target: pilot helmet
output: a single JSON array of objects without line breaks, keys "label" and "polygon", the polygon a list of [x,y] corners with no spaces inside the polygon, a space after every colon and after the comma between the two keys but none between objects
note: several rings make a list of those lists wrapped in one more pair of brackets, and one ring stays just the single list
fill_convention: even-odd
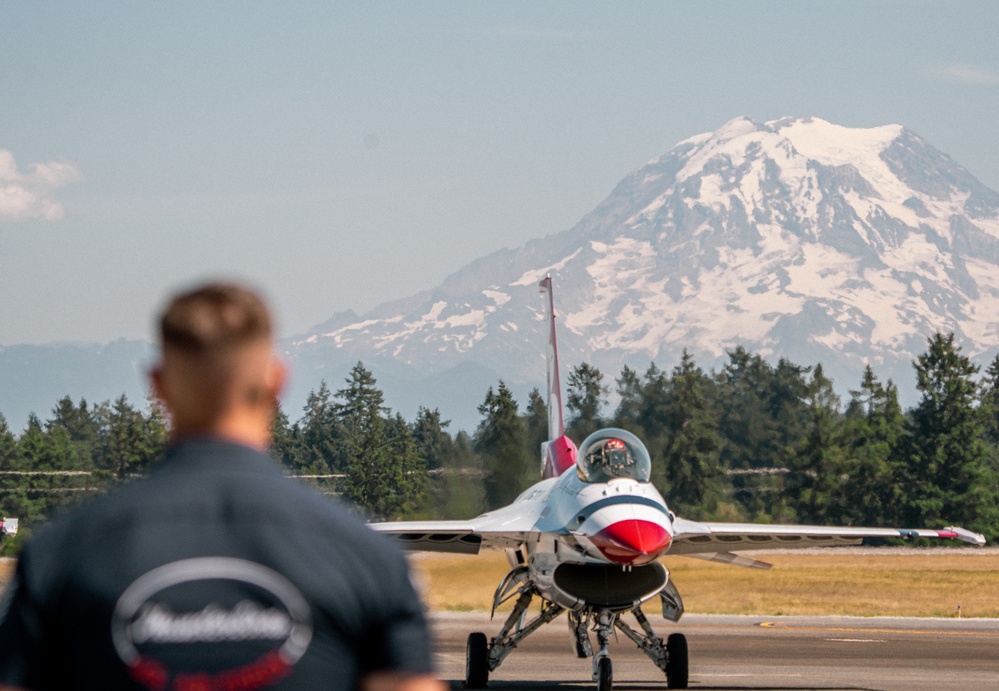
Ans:
[{"label": "pilot helmet", "polygon": [[606,440],[603,444],[596,447],[592,452],[595,457],[591,462],[603,466],[612,476],[623,476],[627,474],[627,469],[634,464],[634,459],[625,442],[617,437],[613,437]]}]

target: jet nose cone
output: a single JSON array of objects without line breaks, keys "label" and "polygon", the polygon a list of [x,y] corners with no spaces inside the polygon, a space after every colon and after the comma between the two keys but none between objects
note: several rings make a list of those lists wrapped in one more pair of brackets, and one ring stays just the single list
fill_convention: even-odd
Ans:
[{"label": "jet nose cone", "polygon": [[624,564],[638,564],[650,562],[664,552],[671,543],[672,537],[665,526],[650,521],[638,519],[627,519],[618,521],[607,526],[591,538],[605,556],[612,562]]}]

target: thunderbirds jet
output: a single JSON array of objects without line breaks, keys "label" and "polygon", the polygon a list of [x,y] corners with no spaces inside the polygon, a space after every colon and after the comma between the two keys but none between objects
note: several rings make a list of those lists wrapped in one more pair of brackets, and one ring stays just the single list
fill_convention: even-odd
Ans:
[{"label": "thunderbirds jet", "polygon": [[[615,628],[631,640],[664,672],[668,688],[688,688],[688,650],[683,633],[671,633],[664,641],[654,630],[642,610],[642,604],[658,596],[664,619],[676,623],[684,612],[681,597],[659,558],[667,554],[689,556],[747,567],[767,568],[771,565],[734,552],[770,548],[854,545],[869,537],[912,537],[953,538],[983,546],[985,537],[954,526],[941,530],[697,522],[677,517],[650,481],[651,463],[648,451],[635,435],[617,428],[602,429],[587,437],[578,448],[564,433],[551,276],[539,282],[546,299],[548,335],[548,403],[550,440],[542,446],[542,480],[525,491],[510,505],[466,521],[422,521],[371,524],[374,529],[391,535],[407,549],[475,554],[484,546],[504,548],[511,568],[494,593],[493,609],[515,597],[513,608],[497,635],[489,640],[481,631],[469,634],[466,650],[466,688],[485,688],[490,674],[522,640],[566,611],[573,647],[578,657],[592,657],[592,676],[599,691],[611,691],[613,674],[608,645]],[[542,599],[540,614],[526,622],[528,608],[534,597]],[[589,631],[596,633],[596,653],[591,643]],[[629,612],[634,624],[623,618]]]}]

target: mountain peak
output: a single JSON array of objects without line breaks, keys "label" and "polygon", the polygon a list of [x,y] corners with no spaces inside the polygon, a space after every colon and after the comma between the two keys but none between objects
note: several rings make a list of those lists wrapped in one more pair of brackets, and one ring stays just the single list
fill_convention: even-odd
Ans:
[{"label": "mountain peak", "polygon": [[[881,379],[894,378],[903,399],[914,394],[911,363],[935,331],[954,332],[968,355],[986,361],[999,350],[999,197],[953,160],[898,124],[867,128],[843,127],[815,117],[783,118],[763,123],[739,116],[713,132],[692,136],[624,178],[603,201],[570,229],[483,257],[450,275],[440,286],[378,307],[361,316],[345,312],[284,345],[296,368],[292,408],[322,379],[337,381],[360,359],[377,374],[391,404],[412,415],[418,405],[437,406],[461,428],[472,428],[484,391],[502,377],[520,397],[543,382],[545,327],[537,283],[548,272],[554,276],[562,359],[568,367],[585,361],[598,367],[612,380],[625,364],[644,370],[652,360],[665,370],[677,363],[684,348],[706,369],[727,363],[726,352],[739,346],[773,359],[785,358],[804,366],[820,364],[843,392],[856,385],[867,362]],[[0,357],[19,373],[12,350]]]},{"label": "mountain peak", "polygon": [[766,123],[769,129],[787,138],[800,154],[830,166],[851,164],[860,154],[864,157],[878,156],[900,136],[904,130],[901,125],[894,124],[869,128],[854,128],[837,125],[816,117],[784,118]]},{"label": "mountain peak", "polygon": [[739,346],[809,366],[820,362],[845,388],[853,384],[867,361],[885,376],[900,379],[933,331],[957,331],[972,355],[999,349],[999,195],[983,187],[967,171],[898,124],[863,128],[843,127],[815,117],[787,117],[763,123],[739,116],[715,131],[690,137],[624,179],[605,201],[570,230],[483,258],[448,278],[448,288],[405,301],[406,309],[381,309],[312,340],[363,358],[409,363],[425,373],[442,373],[460,361],[475,361],[513,383],[537,381],[544,340],[535,283],[548,272],[554,274],[565,362],[592,362],[614,376],[624,364],[670,366],[687,347],[706,368],[723,362],[726,350]]},{"label": "mountain peak", "polygon": [[736,168],[748,159],[765,157],[776,164],[791,177],[797,169],[806,168],[808,161],[827,167],[853,166],[859,175],[873,187],[882,191],[889,197],[896,198],[903,187],[882,158],[882,154],[905,132],[900,125],[892,125],[870,128],[851,128],[833,124],[816,117],[793,118],[787,117],[761,124],[747,117],[739,117],[728,122],[715,132],[698,135],[681,142],[671,153],[686,157],[686,163],[676,178],[681,182],[693,176],[702,175],[726,160]]}]

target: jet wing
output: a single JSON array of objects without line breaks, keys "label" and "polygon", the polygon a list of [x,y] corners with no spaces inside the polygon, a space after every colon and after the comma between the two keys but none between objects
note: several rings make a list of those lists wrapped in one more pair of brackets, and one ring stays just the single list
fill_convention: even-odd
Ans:
[{"label": "jet wing", "polygon": [[461,521],[450,520],[371,523],[369,527],[378,532],[388,535],[396,540],[403,549],[414,551],[431,551],[476,554],[482,546],[515,547],[525,542],[530,534],[539,532],[536,526],[538,515],[537,507],[524,502],[520,502],[479,516],[473,519]]},{"label": "jet wing", "polygon": [[859,545],[864,538],[906,538],[921,537],[947,539],[956,539],[979,546],[985,545],[985,536],[957,527],[950,527],[942,529],[915,529],[762,524],[697,522],[679,518],[674,521],[673,544],[668,554],[689,555],[760,549],[802,548],[824,546]]},{"label": "jet wing", "polygon": [[525,542],[531,530],[500,530],[485,528],[474,520],[467,521],[424,521],[373,523],[368,526],[374,530],[392,537],[403,549],[413,551],[428,551],[477,554],[482,546],[515,547]]},{"label": "jet wing", "polygon": [[392,537],[404,549],[414,551],[430,551],[475,554],[479,551],[483,541],[481,534],[477,533],[473,521],[405,521],[401,522],[372,523],[368,526],[374,530]]}]

